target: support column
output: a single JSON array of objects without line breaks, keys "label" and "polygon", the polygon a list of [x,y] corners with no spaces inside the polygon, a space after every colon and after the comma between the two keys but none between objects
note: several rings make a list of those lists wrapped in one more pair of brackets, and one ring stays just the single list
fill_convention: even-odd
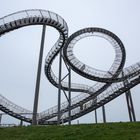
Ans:
[{"label": "support column", "polygon": [[61,80],[62,66],[62,50],[60,51],[59,62],[59,79],[58,92],[58,117],[57,124],[60,125],[61,111]]},{"label": "support column", "polygon": [[[135,123],[136,119],[135,112],[133,104],[132,96],[131,95],[131,91],[129,90],[125,92],[126,97],[127,105],[129,116],[130,122],[133,122],[134,121]],[[124,86],[128,84],[130,82],[126,79],[123,83],[124,83]],[[122,71],[122,76],[124,76],[124,74]]]},{"label": "support column", "polygon": [[95,108],[95,123],[97,124],[98,123],[97,116],[97,110]]},{"label": "support column", "polygon": [[37,77],[36,82],[35,94],[34,101],[33,112],[32,125],[37,125],[37,113],[38,107],[39,93],[40,84],[41,72],[42,63],[43,55],[44,46],[45,38],[46,25],[43,25],[42,34],[41,42],[40,51],[38,65]]},{"label": "support column", "polygon": [[68,94],[69,92],[68,96],[69,94],[69,125],[71,125],[71,71],[70,66],[68,72],[69,70],[69,89]]},{"label": "support column", "polygon": [[103,118],[103,123],[106,123],[106,117],[105,110],[105,106],[103,104],[102,108]]},{"label": "support column", "polygon": [[131,92],[129,96],[130,96],[130,101],[132,113],[132,117],[134,122],[136,122],[136,117],[134,108],[133,103]]},{"label": "support column", "polygon": [[0,126],[1,124],[2,118],[2,114],[0,114]]},{"label": "support column", "polygon": [[125,93],[126,97],[127,104],[129,116],[130,122],[133,122],[134,121],[135,123],[136,119],[135,113],[134,109],[133,102],[131,94],[131,91],[130,90]]},{"label": "support column", "polygon": [[134,121],[132,119],[132,117],[131,110],[129,100],[128,94],[130,93],[126,92],[125,93],[127,105],[129,116],[130,122]]},{"label": "support column", "polygon": [[23,126],[23,122],[24,121],[20,120],[20,126]]}]

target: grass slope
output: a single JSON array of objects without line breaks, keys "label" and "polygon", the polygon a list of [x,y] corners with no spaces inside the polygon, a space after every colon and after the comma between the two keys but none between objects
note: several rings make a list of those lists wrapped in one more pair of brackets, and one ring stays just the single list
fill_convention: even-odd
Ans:
[{"label": "grass slope", "polygon": [[140,122],[136,122],[138,123],[117,123],[97,124],[90,124],[76,125],[66,126],[68,125],[62,126],[34,126],[20,127],[4,128],[0,128],[0,140],[140,140]]}]

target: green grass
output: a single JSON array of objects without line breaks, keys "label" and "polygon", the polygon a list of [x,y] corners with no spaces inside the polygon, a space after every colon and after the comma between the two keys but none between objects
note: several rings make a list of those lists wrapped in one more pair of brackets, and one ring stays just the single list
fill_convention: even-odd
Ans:
[{"label": "green grass", "polygon": [[140,140],[140,122],[136,122],[138,123],[117,123],[97,124],[90,124],[76,125],[66,126],[68,125],[62,126],[34,126],[20,127],[4,128],[0,128],[0,140]]}]

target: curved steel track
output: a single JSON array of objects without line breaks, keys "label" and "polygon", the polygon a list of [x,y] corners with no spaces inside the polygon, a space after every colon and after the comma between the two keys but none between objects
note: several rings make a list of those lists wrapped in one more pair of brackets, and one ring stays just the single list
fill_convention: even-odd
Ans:
[{"label": "curved steel track", "polygon": [[[73,120],[86,114],[105,104],[114,99],[128,90],[139,84],[140,80],[139,75],[140,77],[140,62],[126,68],[122,68],[124,67],[126,55],[124,46],[120,39],[114,34],[107,30],[99,28],[87,28],[80,30],[73,34],[68,38],[68,28],[66,23],[63,18],[56,14],[52,12],[44,10],[34,9],[36,10],[27,10],[14,13],[4,17],[0,19],[0,36],[5,34],[16,29],[26,26],[35,25],[47,25],[56,28],[60,34],[58,41],[55,44],[48,54],[45,61],[45,74],[48,79],[54,86],[58,88],[59,84],[59,80],[58,79],[53,72],[51,67],[54,59],[61,50],[63,50],[63,55],[65,62],[69,65],[71,69],[80,75],[91,80],[97,81],[97,83],[91,87],[87,85],[72,83],[71,87],[71,91],[82,93],[72,99],[71,106],[71,119]],[[73,51],[73,47],[79,40],[89,36],[100,37],[106,39],[112,45],[115,50],[116,56],[115,54],[115,59],[111,67],[108,71],[103,71],[92,68],[83,63],[74,56]],[[8,100],[4,96],[0,95],[0,110],[14,117],[32,123],[32,112],[17,105]],[[39,124],[54,124],[57,122],[58,110],[57,106],[56,106],[39,113],[37,118]],[[61,122],[67,122],[69,117],[68,114],[68,102],[63,102],[61,105]],[[68,83],[62,82],[60,87],[64,90],[68,90]],[[124,85],[125,80],[129,81]],[[88,94],[82,94],[86,92]],[[123,71],[123,76],[121,75]]]}]

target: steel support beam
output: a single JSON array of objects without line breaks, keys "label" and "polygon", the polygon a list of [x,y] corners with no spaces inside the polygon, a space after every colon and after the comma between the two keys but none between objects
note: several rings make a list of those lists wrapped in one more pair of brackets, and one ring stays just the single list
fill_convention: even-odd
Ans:
[{"label": "steel support beam", "polygon": [[129,98],[130,96],[130,101],[132,113],[132,117],[134,122],[136,122],[136,117],[134,108],[133,103],[132,96],[130,92]]},{"label": "steel support beam", "polygon": [[98,123],[97,116],[97,110],[95,108],[95,123],[97,124]]},{"label": "steel support beam", "polygon": [[[62,88],[62,92],[63,91],[66,98],[68,102],[68,117],[69,115],[68,120],[68,124],[71,125],[71,68],[68,66],[67,65],[64,58],[63,57],[62,53],[61,55],[61,59],[63,60],[68,72],[63,78],[61,76],[61,82],[68,77],[68,97],[66,93]],[[60,62],[60,65],[63,65],[61,63],[63,62]],[[59,71],[63,72],[60,70],[59,70]],[[63,122],[63,119],[62,120]]]},{"label": "steel support beam", "polygon": [[2,118],[2,114],[0,114],[0,126],[1,124]]},{"label": "steel support beam", "polygon": [[23,122],[24,121],[20,120],[20,126],[23,126]]},{"label": "steel support beam", "polygon": [[129,100],[128,94],[130,93],[126,92],[125,93],[127,105],[129,116],[130,122],[132,122],[132,117],[130,105]]},{"label": "steel support beam", "polygon": [[39,95],[40,83],[41,73],[42,63],[43,55],[44,45],[45,39],[46,25],[43,25],[42,34],[41,42],[40,51],[38,64],[38,68],[36,81],[35,94],[34,100],[33,113],[32,121],[32,125],[37,125],[37,115],[38,105]]},{"label": "steel support beam", "polygon": [[61,111],[61,81],[62,67],[62,50],[60,51],[59,62],[59,79],[58,92],[58,117],[57,124],[60,125]]},{"label": "steel support beam", "polygon": [[103,118],[103,123],[106,123],[106,115],[105,110],[105,106],[103,104],[102,108]]},{"label": "steel support beam", "polygon": [[69,81],[69,89],[68,93],[69,97],[68,95],[69,99],[69,103],[68,101],[69,105],[69,125],[71,125],[71,71],[70,66],[68,72],[69,70],[69,79],[68,77]]},{"label": "steel support beam", "polygon": [[136,120],[135,112],[134,109],[133,102],[130,90],[125,93],[126,97],[127,105],[129,116],[130,122],[135,122]]},{"label": "steel support beam", "polygon": [[[129,116],[130,122],[136,122],[135,110],[134,109],[132,97],[131,92],[130,90],[126,91],[125,93],[127,105]],[[129,82],[130,81],[126,80],[123,82],[124,86],[128,84]],[[124,74],[122,71],[122,76],[124,76]]]}]

